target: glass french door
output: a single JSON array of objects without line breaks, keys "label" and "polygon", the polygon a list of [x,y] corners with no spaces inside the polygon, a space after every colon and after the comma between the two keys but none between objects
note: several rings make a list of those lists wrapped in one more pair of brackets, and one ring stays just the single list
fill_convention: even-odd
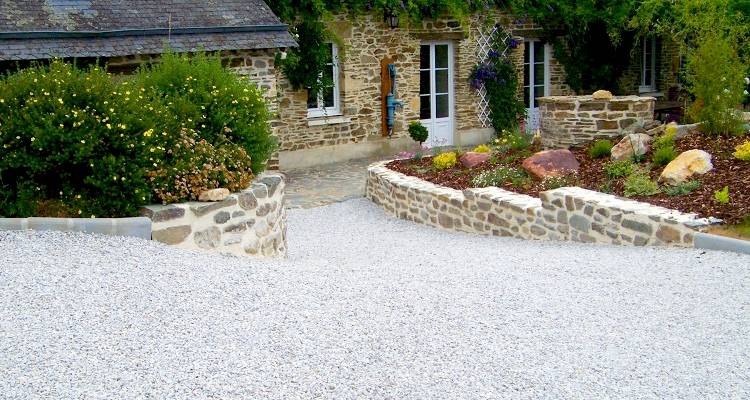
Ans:
[{"label": "glass french door", "polygon": [[524,45],[524,100],[527,112],[526,127],[527,131],[534,132],[539,129],[539,114],[537,98],[549,95],[549,64],[550,46],[537,40],[525,40]]},{"label": "glass french door", "polygon": [[454,106],[453,79],[453,49],[450,42],[424,42],[420,48],[420,121],[427,128],[429,135],[426,144],[430,146],[447,146],[453,144],[453,131],[454,123],[453,110]]}]

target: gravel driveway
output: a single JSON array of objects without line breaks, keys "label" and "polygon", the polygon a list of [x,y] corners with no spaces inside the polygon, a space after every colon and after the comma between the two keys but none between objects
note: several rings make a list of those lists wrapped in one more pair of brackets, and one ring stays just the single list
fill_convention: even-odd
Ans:
[{"label": "gravel driveway", "polygon": [[75,398],[284,399],[309,398],[470,399],[474,398],[691,399],[750,397],[750,257],[724,253],[533,242],[449,233],[389,218],[365,200],[355,200],[326,207],[290,211],[290,259],[274,262],[194,253],[134,239],[48,233],[0,232],[0,398]]}]

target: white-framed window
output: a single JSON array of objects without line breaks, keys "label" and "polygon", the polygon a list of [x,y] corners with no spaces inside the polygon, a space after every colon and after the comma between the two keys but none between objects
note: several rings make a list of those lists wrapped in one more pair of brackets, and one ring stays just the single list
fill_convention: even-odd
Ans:
[{"label": "white-framed window", "polygon": [[329,43],[329,58],[321,77],[322,81],[331,83],[318,92],[317,96],[313,95],[308,95],[308,118],[337,115],[341,115],[340,100],[339,69],[338,54],[337,46],[333,43]]},{"label": "white-framed window", "polygon": [[639,88],[639,92],[643,93],[656,91],[656,37],[643,38],[642,49],[641,81]]}]

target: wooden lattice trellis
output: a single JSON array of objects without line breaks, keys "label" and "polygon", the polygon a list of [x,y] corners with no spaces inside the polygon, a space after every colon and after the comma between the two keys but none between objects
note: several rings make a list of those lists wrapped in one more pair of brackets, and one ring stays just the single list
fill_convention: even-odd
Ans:
[{"label": "wooden lattice trellis", "polygon": [[[502,57],[506,56],[509,49],[508,43],[512,35],[501,27],[496,25],[488,29],[479,31],[476,47],[476,55],[479,63],[483,63],[487,61],[489,57],[490,51],[494,50]],[[484,127],[491,127],[489,102],[485,88],[481,87],[478,92],[480,98],[478,104],[478,116],[480,124]],[[494,49],[492,46],[497,43],[503,43],[502,48]]]}]

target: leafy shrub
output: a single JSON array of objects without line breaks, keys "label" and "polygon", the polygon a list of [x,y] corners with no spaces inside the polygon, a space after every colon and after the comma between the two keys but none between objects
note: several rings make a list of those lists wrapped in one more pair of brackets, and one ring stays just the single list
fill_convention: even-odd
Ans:
[{"label": "leafy shrub", "polygon": [[414,121],[409,124],[408,129],[409,134],[412,139],[417,142],[422,143],[426,141],[428,137],[428,132],[427,128],[418,121]]},{"label": "leafy shrub", "polygon": [[478,153],[489,153],[491,150],[492,149],[488,146],[484,144],[483,144],[475,147],[472,151]]},{"label": "leafy shrub", "polygon": [[635,170],[635,164],[630,160],[621,160],[617,161],[611,161],[605,164],[603,168],[605,173],[609,179],[615,179],[627,176],[632,174]]},{"label": "leafy shrub", "polygon": [[60,216],[128,216],[137,214],[139,207],[151,201],[151,192],[145,180],[146,169],[141,155],[145,146],[143,133],[152,127],[153,122],[149,121],[150,113],[144,111],[142,94],[119,87],[109,75],[99,68],[81,70],[59,61],[54,61],[48,66],[36,66],[5,77],[0,82],[0,139],[3,155],[0,159],[0,214],[9,217],[29,217],[44,211],[37,208],[43,203],[56,202],[61,205],[54,214]]},{"label": "leafy shrub", "polygon": [[624,194],[626,197],[639,196],[648,196],[656,194],[660,192],[658,184],[650,178],[648,174],[642,171],[638,171],[633,173],[627,177],[624,183]]},{"label": "leafy shrub", "polygon": [[434,168],[438,170],[443,170],[453,168],[458,162],[456,152],[446,152],[433,157],[432,162]]},{"label": "leafy shrub", "polygon": [[196,133],[187,129],[182,129],[178,142],[175,147],[167,149],[159,147],[157,151],[161,153],[158,158],[165,161],[157,163],[158,167],[148,172],[150,185],[156,195],[164,204],[189,200],[197,200],[201,192],[218,187],[222,187],[234,192],[247,188],[251,183],[253,176],[250,157],[240,145],[232,143],[223,136],[219,137],[216,144],[209,143],[204,139],[199,139]]},{"label": "leafy shrub", "polygon": [[483,171],[473,179],[473,185],[477,187],[497,186],[498,187],[508,183],[515,187],[522,187],[529,181],[529,177],[524,171],[513,167],[501,166],[492,170]]},{"label": "leafy shrub", "polygon": [[593,159],[608,157],[611,155],[611,151],[613,147],[613,145],[609,140],[604,139],[595,141],[588,151],[590,157]]},{"label": "leafy shrub", "polygon": [[166,109],[169,118],[158,118],[156,132],[167,132],[167,136],[161,136],[160,141],[168,148],[181,140],[182,129],[192,130],[196,133],[198,140],[205,139],[207,143],[216,144],[222,139],[241,145],[252,158],[252,169],[256,174],[265,169],[265,165],[276,146],[275,140],[271,134],[266,103],[256,86],[224,68],[219,57],[200,53],[192,56],[165,53],[159,63],[148,65],[140,68],[134,82],[138,90]]},{"label": "leafy shrub", "polygon": [[668,185],[664,187],[664,191],[667,195],[672,196],[679,196],[686,195],[698,189],[701,185],[700,181],[695,180],[691,180],[683,183],[678,184],[674,186]]},{"label": "leafy shrub", "polygon": [[510,150],[518,151],[525,150],[531,147],[532,141],[532,137],[524,133],[516,131],[502,130],[498,136],[494,141],[495,144],[498,148],[499,152],[506,152]]},{"label": "leafy shrub", "polygon": [[714,192],[714,199],[718,202],[722,204],[726,204],[730,202],[729,188],[730,187],[726,186],[722,189]]},{"label": "leafy shrub", "polygon": [[652,143],[652,147],[655,151],[665,147],[674,145],[674,138],[677,132],[677,128],[674,124],[669,124],[665,129],[664,133],[655,138]]},{"label": "leafy shrub", "polygon": [[744,143],[740,145],[735,147],[735,151],[732,155],[737,159],[744,161],[750,161],[750,140],[749,140],[744,142]]},{"label": "leafy shrub", "polygon": [[677,153],[673,145],[666,145],[655,150],[654,151],[652,157],[652,163],[658,167],[665,166],[677,157]]}]

